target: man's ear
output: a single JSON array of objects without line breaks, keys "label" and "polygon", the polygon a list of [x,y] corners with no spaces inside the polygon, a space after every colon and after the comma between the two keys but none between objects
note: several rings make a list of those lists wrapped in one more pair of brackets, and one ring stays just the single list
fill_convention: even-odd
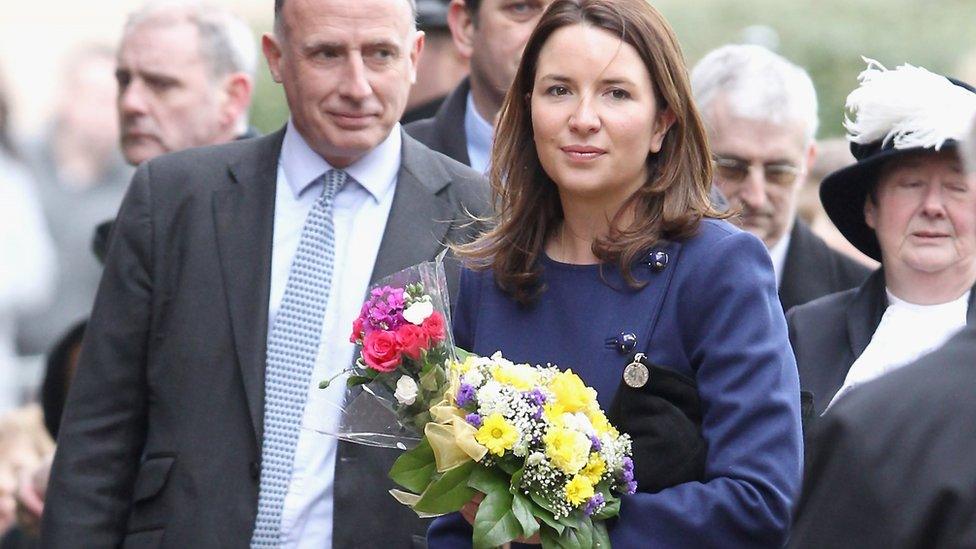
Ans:
[{"label": "man's ear", "polygon": [[262,49],[274,81],[278,83],[282,83],[282,78],[280,68],[282,53],[282,49],[274,33],[265,33],[262,37]]},{"label": "man's ear", "polygon": [[238,120],[246,113],[251,103],[254,86],[253,78],[245,73],[233,73],[225,77],[223,85],[224,100],[221,110],[221,122],[226,125],[232,127],[236,125]]},{"label": "man's ear", "polygon": [[417,31],[410,49],[409,55],[411,63],[410,76],[411,84],[415,84],[417,79],[417,69],[425,44],[425,33],[422,31]]},{"label": "man's ear", "polygon": [[475,28],[475,24],[474,20],[465,4],[465,0],[452,0],[448,8],[447,19],[448,25],[451,32],[453,42],[460,55],[466,60],[470,60],[473,53],[473,39]]}]

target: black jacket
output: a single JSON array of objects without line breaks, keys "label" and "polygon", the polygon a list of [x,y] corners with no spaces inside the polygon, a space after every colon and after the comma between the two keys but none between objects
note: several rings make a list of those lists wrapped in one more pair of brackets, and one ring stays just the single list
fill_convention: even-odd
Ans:
[{"label": "black jacket", "polygon": [[786,256],[779,295],[784,311],[826,295],[856,287],[862,283],[871,272],[867,267],[837,251],[832,249],[801,220],[797,219],[791,232],[790,241]]},{"label": "black jacket", "polygon": [[[870,342],[888,305],[883,269],[877,269],[860,287],[827,296],[793,309],[787,315],[790,339],[796,358],[801,386],[801,390],[813,392],[815,414],[820,415],[842,385],[851,367]],[[976,290],[970,296],[967,323],[971,326],[976,325]]]},{"label": "black jacket", "polygon": [[944,347],[914,363],[862,387],[837,403],[812,430],[803,492],[798,505],[789,548],[915,549],[976,547],[976,440],[972,427],[976,417],[976,327],[971,326],[950,340]]}]

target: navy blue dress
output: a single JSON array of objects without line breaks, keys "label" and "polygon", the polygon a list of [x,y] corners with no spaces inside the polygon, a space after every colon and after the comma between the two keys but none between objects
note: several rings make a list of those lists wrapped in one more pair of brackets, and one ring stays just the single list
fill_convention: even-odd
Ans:
[{"label": "navy blue dress", "polygon": [[[757,238],[723,221],[704,220],[696,236],[650,251],[667,253],[667,265],[657,270],[644,261],[635,265],[634,276],[648,283],[642,289],[630,289],[614,267],[589,265],[567,265],[543,257],[544,292],[531,307],[522,307],[495,286],[491,271],[463,271],[454,324],[456,344],[484,356],[499,351],[516,362],[553,363],[564,369],[570,368],[598,391],[600,405],[609,408],[629,358],[615,344],[621,332],[637,335],[636,350],[647,354],[651,362],[695,379],[702,404],[702,434],[708,446],[703,482],[688,482],[657,492],[624,496],[619,519],[611,525],[610,536],[614,547],[781,547],[787,540],[791,507],[798,496],[802,471],[802,442],[797,371],[768,253]],[[471,547],[471,528],[457,513],[436,519],[427,533],[430,549]]]}]

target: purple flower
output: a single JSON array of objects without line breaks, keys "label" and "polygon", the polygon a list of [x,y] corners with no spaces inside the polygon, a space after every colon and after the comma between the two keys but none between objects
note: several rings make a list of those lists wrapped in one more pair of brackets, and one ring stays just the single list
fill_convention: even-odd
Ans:
[{"label": "purple flower", "polygon": [[626,489],[626,493],[628,494],[632,494],[636,493],[637,489],[637,484],[635,481],[631,481],[627,483]]},{"label": "purple flower", "polygon": [[534,411],[532,415],[533,419],[538,420],[542,418],[543,413],[543,409],[541,406],[537,406]]},{"label": "purple flower", "polygon": [[461,383],[458,390],[455,398],[457,406],[462,408],[471,403],[475,396],[476,391],[474,387],[466,383]]},{"label": "purple flower", "polygon": [[623,482],[628,483],[633,482],[634,478],[633,469],[624,469],[621,477]]},{"label": "purple flower", "polygon": [[533,403],[538,406],[542,406],[546,401],[546,397],[544,393],[538,388],[534,388],[533,390],[528,392],[524,392],[523,395],[527,398]]},{"label": "purple flower", "polygon": [[477,428],[480,428],[483,422],[481,416],[476,413],[470,413],[466,415],[465,420],[470,424]]},{"label": "purple flower", "polygon": [[367,326],[374,330],[394,330],[404,323],[402,313],[405,305],[403,289],[385,286],[373,289],[370,293],[370,299],[363,305],[363,311],[368,321]]},{"label": "purple flower", "polygon": [[604,497],[602,493],[597,493],[589,499],[585,505],[583,512],[586,516],[590,516],[597,511],[600,507],[604,505],[605,501]]},{"label": "purple flower", "polygon": [[634,468],[634,464],[631,457],[624,457],[622,460],[622,466],[623,470],[628,471],[632,473]]},{"label": "purple flower", "polygon": [[592,451],[598,452],[602,449],[602,445],[599,439],[596,435],[590,435],[589,438],[591,442],[592,447]]}]

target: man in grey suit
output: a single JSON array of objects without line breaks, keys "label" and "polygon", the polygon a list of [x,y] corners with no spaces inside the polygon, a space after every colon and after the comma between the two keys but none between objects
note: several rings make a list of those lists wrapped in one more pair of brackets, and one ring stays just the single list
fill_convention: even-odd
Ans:
[{"label": "man in grey suit", "polygon": [[319,391],[317,382],[351,363],[354,349],[347,335],[370,281],[438,255],[445,243],[473,237],[468,214],[483,215],[488,205],[483,179],[467,168],[428,149],[402,133],[398,125],[424,40],[414,27],[410,0],[277,0],[274,31],[263,38],[263,48],[275,80],[283,84],[292,115],[285,129],[265,137],[161,156],[143,164],[136,173],[113,230],[103,278],[62,424],[42,530],[43,546],[150,547],[408,547],[422,540],[424,524],[389,496],[386,471],[396,453],[344,444],[324,434],[343,396],[340,383]]}]

